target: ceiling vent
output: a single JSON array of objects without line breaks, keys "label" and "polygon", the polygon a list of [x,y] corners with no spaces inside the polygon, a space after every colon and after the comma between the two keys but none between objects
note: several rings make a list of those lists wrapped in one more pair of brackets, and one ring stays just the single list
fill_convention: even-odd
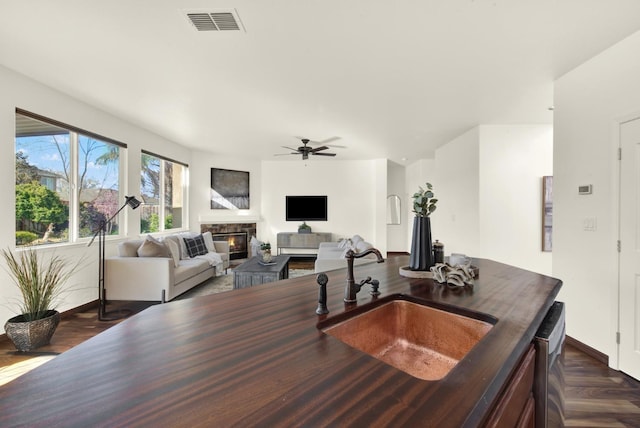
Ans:
[{"label": "ceiling vent", "polygon": [[228,10],[217,10],[213,11],[193,10],[184,10],[182,11],[197,31],[243,31],[242,25],[237,13],[233,8]]}]

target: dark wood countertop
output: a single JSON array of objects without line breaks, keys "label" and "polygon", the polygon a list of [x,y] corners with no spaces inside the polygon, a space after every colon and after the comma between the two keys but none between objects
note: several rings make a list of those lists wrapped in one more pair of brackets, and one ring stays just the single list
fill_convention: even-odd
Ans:
[{"label": "dark wood countertop", "polygon": [[[473,260],[481,271],[473,289],[452,289],[428,279],[411,279],[398,275],[399,267],[408,264],[408,258],[400,257],[382,264],[359,265],[355,267],[356,280],[368,275],[380,280],[381,297],[398,292],[487,314],[499,319],[492,331],[441,381],[421,381],[350,347],[316,329],[319,318],[315,313],[318,291],[314,275],[229,292],[153,306],[0,388],[0,425],[57,426],[419,426],[453,427],[478,425],[498,395],[501,388],[530,342],[561,287],[560,280],[487,260]],[[328,271],[328,318],[376,300],[364,288],[358,295],[358,304],[346,306],[342,301],[347,270]]]}]

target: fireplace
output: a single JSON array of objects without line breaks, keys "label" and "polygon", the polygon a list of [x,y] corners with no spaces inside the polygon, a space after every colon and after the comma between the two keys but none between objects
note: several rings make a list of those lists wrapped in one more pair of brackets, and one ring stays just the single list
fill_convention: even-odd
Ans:
[{"label": "fireplace", "polygon": [[214,240],[225,241],[229,242],[230,252],[230,259],[241,259],[251,257],[249,246],[251,237],[256,235],[256,223],[215,223],[211,224],[200,224],[201,232],[211,232],[212,236]]},{"label": "fireplace", "polygon": [[229,259],[243,259],[248,257],[248,240],[246,232],[232,232],[230,233],[221,233],[212,235],[213,241],[226,241],[229,246]]}]

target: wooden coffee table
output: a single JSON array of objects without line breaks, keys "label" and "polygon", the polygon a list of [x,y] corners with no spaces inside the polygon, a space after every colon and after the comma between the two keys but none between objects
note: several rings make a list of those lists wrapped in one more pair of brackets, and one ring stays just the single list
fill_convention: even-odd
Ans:
[{"label": "wooden coffee table", "polygon": [[289,269],[288,265],[290,256],[286,255],[273,256],[272,264],[263,264],[259,257],[253,257],[233,270],[234,274],[234,289],[244,288],[289,278]]}]

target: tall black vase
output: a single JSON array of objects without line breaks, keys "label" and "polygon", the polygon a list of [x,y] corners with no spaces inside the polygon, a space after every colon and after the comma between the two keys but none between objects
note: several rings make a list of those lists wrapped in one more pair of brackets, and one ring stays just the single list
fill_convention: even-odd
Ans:
[{"label": "tall black vase", "polygon": [[412,270],[427,271],[434,265],[433,254],[431,231],[430,217],[414,217],[412,241],[409,268]]}]

